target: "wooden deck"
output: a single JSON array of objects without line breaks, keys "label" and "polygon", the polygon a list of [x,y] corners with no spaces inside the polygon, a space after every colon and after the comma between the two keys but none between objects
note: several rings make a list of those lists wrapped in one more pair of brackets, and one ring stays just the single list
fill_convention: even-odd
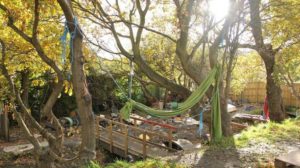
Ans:
[{"label": "wooden deck", "polygon": [[[152,158],[157,158],[167,156],[174,155],[175,149],[171,148],[173,138],[171,130],[169,134],[165,135],[160,134],[152,131],[139,128],[135,126],[127,125],[123,123],[111,120],[104,118],[98,117],[96,121],[98,123],[104,120],[108,125],[105,127],[99,125],[97,132],[97,139],[99,144],[104,148],[112,153],[116,154],[122,157],[127,158],[129,154],[134,157],[143,158],[149,157]],[[164,146],[158,142],[151,141],[155,139],[160,139],[169,142],[169,147]]]}]

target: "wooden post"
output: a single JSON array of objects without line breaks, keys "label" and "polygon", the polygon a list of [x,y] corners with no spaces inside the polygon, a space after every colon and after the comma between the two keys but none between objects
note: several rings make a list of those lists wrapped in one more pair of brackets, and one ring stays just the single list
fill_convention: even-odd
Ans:
[{"label": "wooden post", "polygon": [[134,125],[136,128],[137,124],[137,120],[136,119],[132,119],[134,120]]},{"label": "wooden post", "polygon": [[111,125],[109,125],[109,129],[110,143],[110,151],[112,154],[113,150],[113,121],[111,120],[109,124]]},{"label": "wooden post", "polygon": [[170,129],[169,128],[168,135],[169,148],[172,148],[172,130]]},{"label": "wooden post", "polygon": [[124,140],[125,145],[124,143],[124,149],[125,157],[129,156],[128,155],[128,127],[126,124],[124,131],[125,131],[124,135],[125,141]]},{"label": "wooden post", "polygon": [[143,159],[147,158],[146,157],[146,144],[147,142],[146,141],[146,137],[147,133],[146,135],[147,131],[144,131],[143,134]]},{"label": "wooden post", "polygon": [[95,123],[96,129],[95,128],[96,132],[96,138],[100,138],[100,129],[101,131],[100,127],[99,122],[100,124],[100,118],[96,117],[96,121],[95,119],[96,125]]},{"label": "wooden post", "polygon": [[1,109],[0,110],[2,110],[2,114],[0,111],[1,116],[0,119],[1,119],[0,124],[1,124],[0,126],[1,130],[0,130],[2,135],[6,141],[9,141],[9,125],[8,112],[9,110],[7,105],[3,105],[5,106],[1,108],[3,109]]}]

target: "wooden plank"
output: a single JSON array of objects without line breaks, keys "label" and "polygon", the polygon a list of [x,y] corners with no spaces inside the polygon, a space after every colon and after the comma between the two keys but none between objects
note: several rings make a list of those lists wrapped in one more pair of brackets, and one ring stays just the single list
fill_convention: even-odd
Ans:
[{"label": "wooden plank", "polygon": [[[147,150],[146,157],[155,158],[160,158],[165,156],[169,156],[173,154],[172,152],[168,152],[168,150],[165,146],[165,148],[157,147],[147,142],[146,149]],[[134,155],[139,157],[143,156],[143,144],[141,139],[136,139],[129,136],[128,139],[128,154]],[[118,133],[114,131],[113,133],[113,137],[114,141],[113,148],[118,147],[116,148],[123,149],[124,147],[124,138]],[[103,131],[99,140],[108,144],[108,150],[110,150],[109,147],[110,142],[109,139],[109,132],[107,131]],[[112,151],[115,152],[115,150]]]},{"label": "wooden plank", "polygon": [[149,120],[146,120],[134,117],[129,117],[135,120],[139,120],[145,123],[149,123],[148,124],[161,126],[163,128],[171,129],[172,130],[176,130],[177,128],[173,126],[168,124],[164,124]]},{"label": "wooden plank", "polygon": [[109,139],[110,137],[109,141],[110,139],[110,151],[112,154],[113,150],[113,121],[110,121],[109,126],[109,136],[110,134]]},{"label": "wooden plank", "polygon": [[[132,129],[134,131],[142,132],[146,129],[140,129],[142,128],[132,126],[122,123],[114,121],[104,118],[100,118],[100,120],[103,120],[109,122],[107,123],[112,122],[113,122],[113,124],[117,125],[123,127],[121,126],[125,127],[123,126],[128,126],[128,128]],[[147,131],[148,135],[154,135],[158,137],[165,138],[163,139],[168,138],[168,136],[154,132],[150,131]]]},{"label": "wooden plank", "polygon": [[[139,128],[121,123],[107,119],[103,118],[99,118],[100,120],[104,120],[108,122],[109,126],[105,128],[103,127],[99,127],[99,132],[101,131],[99,138],[99,142],[103,144],[103,143],[108,144],[104,148],[108,149],[110,152],[115,153],[123,157],[125,157],[129,154],[136,156],[145,158],[148,157],[155,158],[159,158],[165,156],[169,156],[171,153],[168,151],[176,151],[175,149],[169,148],[146,140],[146,136],[151,134],[156,135],[155,133]],[[129,135],[129,129],[134,132],[141,132],[143,136],[142,135],[142,139],[133,136]],[[158,135],[164,139],[168,138],[168,140],[172,140],[172,131],[171,129],[169,135],[163,135],[165,136]],[[123,128],[121,131],[112,129],[116,126],[120,126]],[[119,128],[121,127],[116,127]]]},{"label": "wooden plank", "polygon": [[237,127],[241,129],[244,129],[248,127],[249,126],[245,125],[235,122],[231,122],[231,125]]},{"label": "wooden plank", "polygon": [[124,141],[124,149],[125,157],[129,156],[128,155],[128,128],[129,127],[125,126],[124,131],[125,131],[124,136],[125,140]]}]

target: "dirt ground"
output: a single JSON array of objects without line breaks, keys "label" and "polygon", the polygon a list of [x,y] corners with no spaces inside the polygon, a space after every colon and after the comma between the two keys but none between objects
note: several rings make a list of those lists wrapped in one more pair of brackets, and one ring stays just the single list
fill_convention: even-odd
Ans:
[{"label": "dirt ground", "polygon": [[[189,167],[202,168],[254,168],[258,167],[258,163],[265,163],[266,165],[274,162],[274,158],[285,153],[295,150],[300,149],[300,141],[285,141],[275,142],[271,144],[263,143],[256,143],[255,144],[253,140],[248,147],[240,148],[231,147],[227,148],[217,148],[206,145],[202,145],[201,149],[196,150],[187,152],[182,152],[177,155],[173,157],[165,158],[163,159],[172,162],[181,163]],[[29,153],[16,156],[15,155],[7,154],[3,152],[3,148],[9,146],[20,144],[25,144],[30,143],[22,137],[22,131],[17,127],[13,127],[15,128],[10,129],[10,142],[6,142],[0,139],[0,168],[29,168],[34,167],[34,160],[33,156]],[[190,127],[183,127],[181,131],[177,133],[177,137],[189,139],[190,138],[193,143],[201,142],[200,138],[195,136],[197,128],[195,125]],[[117,156],[110,155],[106,152],[99,150],[97,152],[97,160],[101,163],[106,163],[113,162]],[[69,144],[74,142],[74,143],[79,141],[79,135],[66,138]]]},{"label": "dirt ground", "polygon": [[[173,157],[163,159],[172,162],[181,163],[189,167],[202,168],[256,168],[258,163],[259,162],[268,164],[268,162],[272,163],[274,160],[274,158],[282,154],[287,153],[293,150],[300,149],[300,142],[284,141],[276,142],[272,144],[260,143],[252,143],[250,147],[242,148],[235,148],[233,147],[225,149],[211,148],[205,145],[202,147],[200,151],[198,150],[187,152],[183,152]],[[30,154],[24,154],[16,156],[12,155],[6,154],[2,151],[4,147],[12,145],[21,144],[25,144],[29,142],[25,140],[17,137],[17,136],[22,134],[18,128],[12,129],[11,142],[5,142],[2,140],[0,140],[0,168],[34,168],[34,157]],[[116,157],[111,155],[104,158],[102,154],[103,152],[99,150],[97,154],[97,159],[102,163],[109,162],[113,161],[112,157]]]},{"label": "dirt ground", "polygon": [[15,127],[11,129],[10,130],[10,140],[9,142],[3,141],[5,140],[0,139],[0,168],[28,168],[34,167],[34,159],[31,154],[25,154],[17,156],[3,152],[3,148],[9,146],[17,145],[22,144],[27,144],[29,143],[26,139],[22,138],[22,132],[19,127]]},{"label": "dirt ground", "polygon": [[[28,143],[30,142],[25,139],[21,130],[19,127],[14,127],[10,129],[10,140],[9,142],[3,141],[5,140],[0,139],[0,168],[34,168],[35,166],[35,161],[33,155],[29,152],[23,154],[17,155],[5,153],[3,150],[5,147],[19,145],[26,144],[30,144]],[[65,142],[64,140],[65,147],[65,151],[67,151],[67,153],[72,153],[74,154],[70,148],[78,148],[80,144],[80,135],[78,134],[74,134],[74,135],[69,137],[65,137]],[[116,156],[113,156],[98,148],[97,152],[97,156],[96,160],[100,163],[113,162],[114,160],[110,158],[116,158]],[[71,166],[74,163],[70,163]],[[102,154],[105,153],[105,156]],[[69,166],[65,166],[67,167],[69,168]],[[73,157],[70,156],[69,158]]]},{"label": "dirt ground", "polygon": [[289,152],[295,150],[300,149],[300,142],[289,142],[285,141],[283,142],[277,142],[273,144],[259,143],[252,144],[251,147],[243,148],[237,148],[217,149],[206,146],[203,147],[202,150],[192,151],[187,153],[183,153],[175,157],[170,158],[166,158],[166,160],[177,163],[181,163],[189,167],[200,168],[254,168],[258,167],[258,163],[266,165],[273,165],[275,158],[281,155]]}]

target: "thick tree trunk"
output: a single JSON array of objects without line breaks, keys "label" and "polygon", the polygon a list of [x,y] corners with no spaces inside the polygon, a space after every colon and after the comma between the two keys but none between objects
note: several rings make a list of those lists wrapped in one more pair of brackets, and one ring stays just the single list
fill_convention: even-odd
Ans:
[{"label": "thick tree trunk", "polygon": [[252,32],[255,42],[255,48],[258,53],[259,53],[265,64],[267,75],[267,84],[266,88],[267,92],[267,98],[269,107],[270,115],[270,119],[278,122],[284,120],[284,114],[283,101],[281,95],[281,89],[274,79],[273,75],[274,71],[275,60],[275,56],[278,51],[273,49],[271,44],[265,44],[264,41],[262,30],[262,24],[260,14],[260,5],[261,1],[259,0],[249,0],[250,8],[250,12],[251,22],[250,27],[252,28]]},{"label": "thick tree trunk", "polygon": [[96,153],[95,154],[96,143],[94,114],[92,108],[92,98],[90,93],[89,93],[85,75],[83,67],[84,61],[82,50],[82,37],[79,30],[77,29],[76,35],[73,41],[73,53],[72,58],[73,56],[72,69],[72,82],[74,87],[74,91],[78,108],[79,114],[81,121],[82,128],[81,133],[82,142],[81,147],[81,158],[90,160],[91,159],[95,159]]},{"label": "thick tree trunk", "polygon": [[79,26],[76,21],[76,17],[73,12],[72,5],[70,1],[62,0],[58,0],[58,2],[63,11],[68,24],[69,31],[73,33],[71,40],[72,40],[71,52],[72,74],[72,82],[73,86],[80,118],[82,127],[81,134],[81,141],[82,139],[80,154],[81,159],[86,160],[90,160],[95,159],[96,155],[95,149],[96,149],[95,121],[94,114],[92,108],[92,98],[89,92],[87,84],[86,77],[84,73],[84,60],[82,48],[83,37],[82,32]]},{"label": "thick tree trunk", "polygon": [[[223,84],[222,81],[219,87],[220,97],[221,115],[222,123],[222,132],[224,136],[228,136],[232,135],[231,121],[231,117],[229,113],[228,115],[227,108],[227,94],[226,96],[224,91]],[[232,18],[228,17],[227,18],[220,33],[219,34],[216,38],[213,44],[210,46],[209,51],[209,59],[211,68],[212,68],[218,64],[218,60],[217,62],[218,57],[219,45],[222,41],[224,37],[223,36],[228,33],[229,28],[232,22]],[[221,73],[220,79],[221,81],[223,80],[223,76]],[[232,17],[235,15],[231,14]]]},{"label": "thick tree trunk", "polygon": [[280,86],[276,82],[273,76],[274,70],[275,60],[275,56],[270,54],[271,55],[267,58],[269,59],[264,59],[267,75],[266,79],[267,83],[266,86],[267,94],[266,92],[267,98],[270,114],[270,119],[274,121],[278,121],[279,122],[284,120],[285,116],[284,110],[283,101],[281,94],[282,92]]},{"label": "thick tree trunk", "polygon": [[227,108],[227,99],[221,98],[220,101],[221,105],[221,109],[222,123],[222,130],[223,136],[226,136],[227,137],[232,135],[231,122],[231,117],[228,113]]}]

